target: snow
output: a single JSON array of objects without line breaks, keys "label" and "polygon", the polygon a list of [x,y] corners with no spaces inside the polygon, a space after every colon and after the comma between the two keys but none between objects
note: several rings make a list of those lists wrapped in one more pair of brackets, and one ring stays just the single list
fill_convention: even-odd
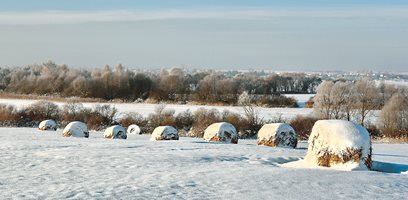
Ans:
[{"label": "snow", "polygon": [[127,134],[130,135],[136,135],[141,134],[141,130],[139,126],[134,124],[130,125],[129,125],[127,129]]},{"label": "snow", "polygon": [[[282,115],[283,119],[291,119],[299,115],[305,116],[313,113],[313,109],[309,108],[274,108],[256,107],[259,111],[260,117],[262,117],[266,120],[275,119]],[[150,114],[154,112],[158,104],[138,103],[105,103],[113,106],[118,109],[119,116],[125,113],[130,112],[136,112],[146,117]],[[227,110],[238,113],[244,115],[243,107],[239,106],[212,106],[192,105],[186,104],[182,105],[180,104],[167,104],[165,109],[173,109],[176,114],[189,110],[193,112],[201,108],[210,109],[215,109],[221,112]],[[17,106],[19,108],[25,107],[39,100],[19,99],[0,99],[0,103]],[[84,107],[88,108],[92,108],[97,105],[101,105],[101,103],[83,103]],[[61,107],[66,103],[60,102],[53,102]]]},{"label": "snow", "polygon": [[341,163],[339,162],[333,165],[332,162],[330,167],[347,170],[362,169],[366,169],[365,161],[370,160],[371,154],[371,140],[368,131],[360,125],[344,120],[318,120],[315,124],[309,137],[309,142],[308,151],[303,164],[308,164],[312,166],[318,166],[318,158],[327,153],[340,156],[340,157],[350,152],[347,150],[356,150],[361,151],[359,162],[349,161],[345,163]]},{"label": "snow", "polygon": [[300,108],[304,108],[306,103],[307,102],[308,102],[310,98],[315,96],[315,94],[283,94],[284,96],[292,98],[296,100],[297,104],[298,107]]},{"label": "snow", "polygon": [[[266,124],[261,127],[261,128],[258,132],[257,139],[257,143],[269,146],[288,147],[295,148],[297,144],[296,132],[295,131],[289,124],[283,123],[272,123],[270,124]],[[265,142],[269,143],[267,144],[263,143]]]},{"label": "snow", "polygon": [[[53,131],[39,131],[35,128],[0,128],[0,185],[1,199],[306,199],[405,199],[408,192],[408,177],[402,172],[387,173],[372,171],[347,171],[293,168],[283,167],[282,164],[301,159],[306,153],[306,143],[300,142],[297,149],[258,147],[255,140],[240,140],[237,145],[204,142],[201,138],[187,138],[181,137],[179,141],[159,142],[149,142],[149,135],[129,135],[127,140],[112,141],[104,139],[101,132],[90,132],[90,139],[80,138],[65,138]],[[373,144],[373,160],[408,171],[408,144]]]},{"label": "snow", "polygon": [[379,80],[375,81],[378,86],[381,83],[393,85],[399,86],[408,87],[408,81],[404,80]]},{"label": "snow", "polygon": [[57,125],[55,121],[53,120],[46,120],[42,121],[39,125],[39,129],[42,130],[55,130],[57,129]]},{"label": "snow", "polygon": [[174,127],[170,126],[160,126],[156,128],[155,128],[152,134],[150,139],[151,141],[162,140],[178,140],[179,138],[177,130]]},{"label": "snow", "polygon": [[207,141],[213,141],[229,143],[237,143],[238,141],[238,136],[237,132],[235,128],[232,124],[225,122],[218,122],[220,123],[216,123],[212,124],[205,129],[203,138]]},{"label": "snow", "polygon": [[108,127],[105,131],[103,135],[105,138],[120,139],[125,139],[127,138],[126,131],[123,127],[118,125],[113,125],[115,126]]},{"label": "snow", "polygon": [[89,132],[88,131],[87,126],[85,123],[77,121],[73,121],[75,122],[71,122],[64,128],[63,132],[63,136],[68,137],[72,136],[75,137],[87,137],[89,136]]}]

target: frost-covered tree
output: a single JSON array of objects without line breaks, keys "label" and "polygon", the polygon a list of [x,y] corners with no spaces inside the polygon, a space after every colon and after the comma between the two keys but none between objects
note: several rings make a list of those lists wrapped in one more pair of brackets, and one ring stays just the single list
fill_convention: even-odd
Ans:
[{"label": "frost-covered tree", "polygon": [[254,99],[252,95],[248,94],[249,93],[245,91],[239,96],[238,101],[238,105],[242,106],[249,127],[247,128],[251,131],[250,135],[254,135],[261,127],[264,121],[262,117],[260,117],[260,113],[259,109],[255,107],[253,103],[253,99]]},{"label": "frost-covered tree", "polygon": [[381,111],[380,117],[379,119],[379,123],[385,134],[389,136],[396,136],[392,134],[396,134],[399,131],[408,131],[408,96],[406,96],[402,94],[396,93],[391,98],[385,105]]},{"label": "frost-covered tree", "polygon": [[238,105],[244,106],[247,105],[252,104],[253,99],[252,96],[253,95],[250,95],[247,91],[243,91],[245,92],[242,92],[238,98]]},{"label": "frost-covered tree", "polygon": [[331,81],[323,81],[317,88],[317,92],[314,98],[314,110],[317,117],[326,119],[330,119],[333,107],[332,93],[331,91],[334,85],[335,84]]},{"label": "frost-covered tree", "polygon": [[353,111],[353,106],[354,100],[352,90],[351,92],[352,84],[349,82],[337,81],[332,87],[330,96],[332,100],[331,118],[334,119],[346,119],[350,122],[351,115],[352,109]]},{"label": "frost-covered tree", "polygon": [[353,89],[353,93],[355,101],[355,106],[357,118],[359,119],[359,124],[364,125],[366,118],[373,110],[378,108],[379,106],[379,93],[374,81],[366,79],[362,79],[355,82]]}]

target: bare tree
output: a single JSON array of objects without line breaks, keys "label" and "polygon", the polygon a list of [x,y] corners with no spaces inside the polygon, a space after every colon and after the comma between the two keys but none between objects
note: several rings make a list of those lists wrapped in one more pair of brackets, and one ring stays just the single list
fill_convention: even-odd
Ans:
[{"label": "bare tree", "polygon": [[332,104],[332,106],[330,116],[331,119],[345,119],[349,121],[351,120],[351,118],[355,111],[354,107],[355,101],[354,95],[352,90],[353,86],[354,85],[350,82],[346,81],[339,81],[335,82],[331,90],[331,94],[330,96]]},{"label": "bare tree", "polygon": [[65,105],[64,103],[63,110],[64,115],[69,115],[73,117],[74,118],[78,117],[77,116],[84,108],[83,104],[78,101],[79,100],[74,99],[70,99],[70,101],[69,99]]},{"label": "bare tree", "polygon": [[345,101],[343,105],[341,107],[341,111],[343,114],[344,119],[351,121],[352,116],[355,115],[355,107],[354,109],[355,101],[354,94],[352,90],[353,86],[353,83],[349,82],[345,82],[345,84],[343,88],[344,90],[344,95]]},{"label": "bare tree", "polygon": [[315,102],[314,106],[315,114],[316,114],[318,118],[330,119],[331,117],[332,110],[333,104],[331,95],[333,95],[331,91],[334,85],[335,84],[331,81],[323,81],[317,88],[317,92],[314,98],[314,102]]},{"label": "bare tree", "polygon": [[341,81],[337,81],[332,87],[330,96],[331,98],[331,106],[332,104],[331,113],[331,118],[337,119],[341,119],[345,117],[345,113],[341,112],[344,110],[343,107],[348,107],[348,106],[347,102],[351,101],[350,96],[349,84],[346,83]]},{"label": "bare tree", "polygon": [[385,105],[381,111],[380,117],[379,119],[379,123],[384,132],[387,136],[397,136],[393,134],[399,133],[397,132],[400,131],[407,131],[408,129],[408,97],[402,94],[396,93],[391,98]]},{"label": "bare tree", "polygon": [[364,123],[368,114],[370,113],[375,109],[379,107],[379,93],[374,82],[370,80],[366,79],[362,79],[357,81],[354,85],[353,90],[355,101],[355,107],[357,111],[356,113],[358,118],[359,118],[359,123],[364,126]]},{"label": "bare tree", "polygon": [[256,108],[252,102],[253,102],[253,97],[245,91],[239,96],[238,101],[239,105],[241,105],[244,111],[245,116],[248,122],[249,127],[248,127],[251,132],[250,135],[255,135],[257,132],[261,127],[264,122],[264,120],[260,115],[259,109]]}]

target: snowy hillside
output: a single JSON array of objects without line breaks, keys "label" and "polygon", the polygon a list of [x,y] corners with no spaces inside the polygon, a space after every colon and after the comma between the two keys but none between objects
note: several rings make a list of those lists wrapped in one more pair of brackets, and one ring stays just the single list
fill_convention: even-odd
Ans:
[{"label": "snowy hillside", "polygon": [[205,142],[201,139],[189,138],[182,138],[178,141],[149,141],[149,135],[129,135],[128,140],[114,140],[104,139],[101,132],[91,132],[89,138],[63,138],[60,131],[40,131],[30,128],[0,128],[0,193],[2,199],[96,199],[230,199],[395,199],[405,199],[408,192],[408,175],[400,173],[408,170],[408,145],[373,144],[373,158],[375,167],[380,167],[394,173],[387,173],[371,171],[340,171],[325,169],[307,169],[282,167],[281,164],[299,160],[305,156],[307,143],[300,143],[297,149],[274,148],[255,145],[256,140],[240,140],[237,145]]}]

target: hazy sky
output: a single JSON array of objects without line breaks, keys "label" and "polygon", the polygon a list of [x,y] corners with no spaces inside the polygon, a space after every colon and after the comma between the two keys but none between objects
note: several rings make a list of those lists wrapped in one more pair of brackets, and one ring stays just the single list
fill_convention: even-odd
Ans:
[{"label": "hazy sky", "polygon": [[143,1],[129,0],[0,0],[0,66],[19,66],[51,60],[77,67],[93,67],[120,63],[129,67],[161,67],[182,66],[190,68],[245,69],[300,70],[362,70],[367,69],[389,71],[408,71],[408,1],[386,0],[367,0],[363,1],[343,0],[294,0],[282,1],[260,0],[206,0],[149,0]]}]

